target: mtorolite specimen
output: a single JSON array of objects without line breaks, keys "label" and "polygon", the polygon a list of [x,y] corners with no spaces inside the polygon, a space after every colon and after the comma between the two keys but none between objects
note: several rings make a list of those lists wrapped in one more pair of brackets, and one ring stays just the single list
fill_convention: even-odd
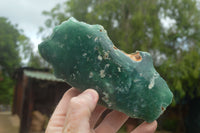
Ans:
[{"label": "mtorolite specimen", "polygon": [[89,88],[93,88],[99,93],[100,97],[99,103],[109,108],[123,112],[131,117],[144,119],[148,122],[151,122],[159,117],[170,103],[171,103],[173,95],[165,81],[159,75],[154,68],[152,58],[150,54],[146,52],[137,51],[136,53],[131,54],[127,54],[116,48],[109,38],[105,29],[100,25],[90,25],[83,22],[80,22],[73,18],[71,18],[55,28],[51,37],[39,45],[39,52],[43,58],[53,65],[55,76],[64,80],[69,84],[82,91]]}]

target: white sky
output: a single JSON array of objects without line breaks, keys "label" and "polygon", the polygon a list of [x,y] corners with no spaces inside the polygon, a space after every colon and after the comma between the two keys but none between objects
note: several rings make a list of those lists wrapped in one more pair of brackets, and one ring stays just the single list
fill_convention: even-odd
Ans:
[{"label": "white sky", "polygon": [[0,0],[0,16],[3,17],[1,16],[8,18],[11,22],[13,24],[18,24],[20,29],[24,30],[25,35],[29,37],[34,45],[34,51],[38,50],[37,49],[37,45],[41,42],[41,37],[37,35],[37,34],[39,27],[43,25],[46,18],[43,14],[42,16],[42,11],[46,10],[47,11],[51,10],[57,3],[60,3],[67,0]]}]

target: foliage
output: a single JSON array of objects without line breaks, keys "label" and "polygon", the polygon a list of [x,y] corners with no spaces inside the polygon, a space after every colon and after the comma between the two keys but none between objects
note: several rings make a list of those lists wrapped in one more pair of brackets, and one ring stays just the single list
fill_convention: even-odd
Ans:
[{"label": "foliage", "polygon": [[25,59],[29,58],[31,51],[31,47],[30,40],[24,35],[22,31],[17,28],[17,25],[14,25],[4,17],[0,17],[0,104],[8,104],[11,102],[13,90],[14,83],[11,77],[14,71],[14,69],[19,67],[22,65],[21,61],[23,60],[21,59]]},{"label": "foliage", "polygon": [[43,60],[40,55],[37,53],[31,52],[31,55],[29,61],[27,65],[30,67],[39,68],[50,68],[52,67],[48,64],[50,63],[47,63],[45,60],[44,62],[44,58]]},{"label": "foliage", "polygon": [[9,77],[4,75],[4,77],[0,72],[0,104],[8,104],[12,103],[13,89],[14,85],[13,87],[13,80]]},{"label": "foliage", "polygon": [[17,40],[20,35],[19,34],[18,30],[12,25],[8,22],[6,18],[0,18],[0,52],[0,62],[1,68],[3,72],[8,74],[11,75],[12,71],[12,67],[15,66],[19,66],[20,64],[20,60],[17,45]]},{"label": "foliage", "polygon": [[103,0],[99,1],[95,0],[67,0],[65,3],[56,5],[51,11],[44,11],[43,14],[49,17],[48,18],[45,23],[46,27],[40,27],[41,32],[52,30],[54,26],[59,24],[71,16],[88,23],[94,24],[98,23],[104,26],[115,45],[127,52],[133,52],[137,50],[149,51],[151,53],[158,71],[168,83],[175,96],[174,103],[178,103],[196,97],[200,97],[200,39],[200,12],[197,6],[197,1],[191,0],[169,0],[165,1],[159,0],[144,1],[140,0]]},{"label": "foliage", "polygon": [[14,70],[14,68],[20,67],[22,65],[21,62],[22,59],[20,55],[23,51],[23,55],[24,59],[28,58],[28,54],[30,53],[31,49],[31,47],[29,39],[23,34],[21,30],[17,29],[17,25],[14,25],[4,17],[0,17],[0,54],[0,71],[2,71],[2,73],[11,77],[12,74]]}]

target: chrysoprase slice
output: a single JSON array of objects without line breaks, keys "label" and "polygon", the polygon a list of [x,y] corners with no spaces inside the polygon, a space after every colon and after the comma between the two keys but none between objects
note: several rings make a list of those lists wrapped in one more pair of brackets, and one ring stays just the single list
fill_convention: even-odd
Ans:
[{"label": "chrysoprase slice", "polygon": [[145,119],[147,122],[151,122],[159,117],[170,103],[171,103],[173,95],[166,83],[154,69],[151,55],[149,53],[138,51],[132,54],[127,54],[115,47],[107,35],[107,33],[101,25],[90,25],[83,22],[80,22],[73,18],[71,18],[55,28],[50,38],[39,45],[39,52],[43,58],[53,65],[54,70],[56,77],[63,79],[69,84],[82,91],[89,88],[93,88],[99,93],[100,97],[99,103],[109,108],[123,112],[131,117]]}]

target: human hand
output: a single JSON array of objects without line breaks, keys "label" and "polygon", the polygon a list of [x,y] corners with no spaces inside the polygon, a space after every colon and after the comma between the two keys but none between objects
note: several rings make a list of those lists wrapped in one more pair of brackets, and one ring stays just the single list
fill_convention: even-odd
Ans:
[{"label": "human hand", "polygon": [[[97,104],[98,98],[98,94],[95,90],[89,89],[88,89],[81,93],[76,90],[75,88],[70,88],[64,95],[57,106],[49,122],[46,130],[45,133],[116,133],[119,129],[126,121],[129,117],[123,113],[117,111],[113,111],[108,114],[96,128],[94,128],[96,123],[100,117],[102,113],[106,110],[106,108]],[[130,132],[133,133],[152,133],[156,130],[157,126],[157,122],[155,121],[151,123],[148,123],[144,122],[132,131]]]}]

